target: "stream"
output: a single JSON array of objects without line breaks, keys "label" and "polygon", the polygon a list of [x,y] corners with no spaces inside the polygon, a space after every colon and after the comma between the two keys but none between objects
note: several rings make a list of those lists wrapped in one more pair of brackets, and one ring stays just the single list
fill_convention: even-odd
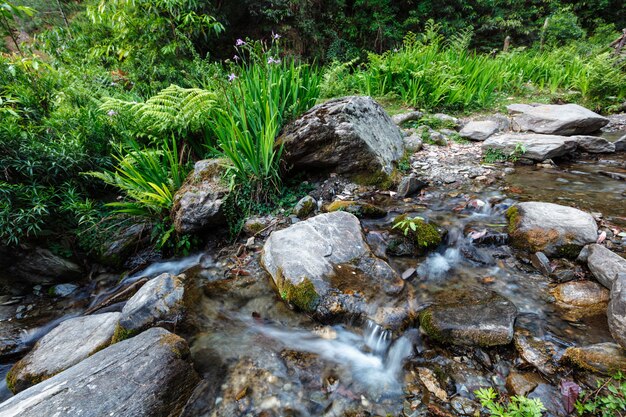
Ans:
[{"label": "stream", "polygon": [[[419,405],[428,403],[430,394],[415,388],[416,375],[423,375],[423,368],[435,369],[440,380],[448,384],[441,388],[455,391],[453,409],[479,387],[491,384],[504,390],[506,374],[521,361],[514,348],[480,349],[445,348],[427,343],[415,327],[393,333],[370,321],[323,326],[303,314],[293,310],[280,300],[259,263],[260,247],[238,256],[221,256],[214,250],[156,263],[117,282],[111,276],[85,284],[66,297],[54,298],[35,292],[20,297],[18,303],[4,302],[1,312],[15,315],[20,306],[40,311],[42,320],[12,319],[25,327],[13,332],[16,346],[2,357],[0,368],[0,401],[11,396],[3,379],[15,359],[58,323],[96,305],[119,289],[142,278],[152,278],[164,272],[175,274],[184,273],[193,281],[197,294],[185,325],[176,331],[187,339],[197,371],[214,386],[203,394],[208,408],[217,405],[229,413],[223,392],[243,393],[236,406],[242,415],[253,412],[256,402],[264,398],[279,415],[338,416],[349,410],[365,410],[378,415],[421,415]],[[541,274],[528,262],[515,256],[506,242],[506,209],[516,202],[534,200],[575,206],[593,213],[602,213],[604,219],[622,227],[626,226],[624,206],[626,182],[607,177],[599,171],[626,173],[623,153],[563,163],[555,167],[519,166],[501,182],[485,186],[477,192],[474,188],[452,187],[429,188],[421,195],[402,200],[379,193],[370,193],[362,197],[389,212],[385,218],[362,220],[367,240],[375,254],[384,254],[393,219],[400,214],[419,215],[446,229],[444,242],[435,250],[421,257],[389,256],[387,261],[400,274],[415,268],[405,287],[419,311],[457,291],[476,293],[491,290],[507,298],[518,308],[517,327],[526,328],[555,348],[557,358],[567,347],[613,341],[604,315],[572,321],[564,319],[549,291],[556,282]],[[574,264],[557,264],[557,272],[576,274]],[[120,310],[121,304],[112,304],[107,310]]]}]

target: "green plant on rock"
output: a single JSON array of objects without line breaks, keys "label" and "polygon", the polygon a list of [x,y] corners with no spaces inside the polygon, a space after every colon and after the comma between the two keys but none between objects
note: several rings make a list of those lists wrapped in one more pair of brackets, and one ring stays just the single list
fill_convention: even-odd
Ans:
[{"label": "green plant on rock", "polygon": [[546,409],[540,399],[530,399],[523,396],[515,396],[511,397],[509,402],[505,402],[502,398],[498,399],[498,395],[494,389],[490,387],[488,388],[482,388],[476,391],[475,394],[482,406],[486,408],[492,417],[541,417]]},{"label": "green plant on rock", "polygon": [[580,416],[592,416],[609,417],[622,416],[626,415],[626,378],[622,372],[618,372],[610,378],[597,381],[597,389],[592,391],[581,391],[575,408]]},{"label": "green plant on rock", "polygon": [[409,217],[403,214],[394,220],[392,228],[394,229],[398,229],[406,236],[410,236],[418,246],[424,248],[437,246],[441,241],[441,237],[435,226],[427,222],[421,217],[417,216],[413,217]]},{"label": "green plant on rock", "polygon": [[483,155],[483,162],[487,163],[504,162],[509,161],[513,162],[517,162],[526,152],[525,146],[521,143],[516,143],[515,148],[511,152],[507,154],[502,149],[488,148],[486,149]]}]

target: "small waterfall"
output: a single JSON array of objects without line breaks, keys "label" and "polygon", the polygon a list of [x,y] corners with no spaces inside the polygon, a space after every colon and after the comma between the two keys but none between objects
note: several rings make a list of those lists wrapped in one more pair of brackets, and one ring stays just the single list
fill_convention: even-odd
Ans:
[{"label": "small waterfall", "polygon": [[152,264],[145,269],[134,274],[126,279],[126,283],[135,281],[140,278],[146,277],[151,278],[163,273],[169,273],[173,275],[177,275],[192,267],[200,264],[204,267],[210,266],[211,261],[203,252],[198,254],[192,255],[183,258],[159,262]]},{"label": "small waterfall", "polygon": [[365,327],[363,336],[366,346],[370,348],[374,354],[384,354],[388,349],[392,340],[392,332],[383,328],[371,320],[367,320]]}]

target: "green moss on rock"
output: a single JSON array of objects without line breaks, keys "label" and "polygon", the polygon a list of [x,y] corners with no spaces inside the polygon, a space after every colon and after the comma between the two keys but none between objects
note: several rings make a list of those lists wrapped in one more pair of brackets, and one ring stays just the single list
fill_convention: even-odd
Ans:
[{"label": "green moss on rock", "polygon": [[34,375],[23,372],[23,368],[28,364],[22,360],[16,362],[7,374],[6,378],[7,388],[14,394],[16,394],[47,379],[55,375]]},{"label": "green moss on rock", "polygon": [[386,216],[387,212],[383,209],[371,204],[353,201],[344,201],[338,200],[331,203],[325,207],[325,211],[330,212],[341,211],[345,211],[354,215],[359,218],[381,218]]},{"label": "green moss on rock", "polygon": [[295,285],[284,279],[280,293],[282,298],[289,303],[306,312],[313,312],[319,303],[319,297],[312,282],[308,278],[304,278],[299,284]]},{"label": "green moss on rock", "polygon": [[381,189],[385,190],[389,189],[394,185],[393,174],[389,175],[382,171],[377,171],[373,173],[367,172],[356,174],[353,178],[354,181],[359,184],[369,186],[375,186]]},{"label": "green moss on rock", "polygon": [[506,212],[506,217],[508,221],[508,231],[510,235],[514,234],[519,223],[519,211],[518,207],[514,206],[511,206]]},{"label": "green moss on rock", "polygon": [[128,330],[121,326],[122,325],[117,324],[110,344],[114,344],[132,337],[138,332],[134,330]]},{"label": "green moss on rock", "polygon": [[403,226],[395,227],[398,225],[408,220],[415,225],[415,230],[409,227],[407,231],[406,235],[410,237],[419,248],[430,248],[438,246],[441,242],[442,238],[440,233],[436,226],[419,218],[409,219],[407,215],[402,215],[395,218],[393,224],[397,231],[405,232],[405,228]]}]

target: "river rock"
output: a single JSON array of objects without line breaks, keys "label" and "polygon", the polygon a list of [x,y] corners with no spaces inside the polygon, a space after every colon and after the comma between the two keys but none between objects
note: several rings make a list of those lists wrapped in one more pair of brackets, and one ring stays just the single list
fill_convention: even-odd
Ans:
[{"label": "river rock", "polygon": [[556,354],[556,349],[551,343],[544,340],[539,336],[537,331],[524,323],[520,323],[516,327],[513,339],[515,347],[523,360],[536,368],[542,373],[550,375],[556,373],[556,367],[553,363],[553,358]]},{"label": "river rock", "polygon": [[568,361],[580,367],[589,371],[605,374],[611,374],[619,370],[626,371],[626,353],[618,344],[608,342],[582,347],[573,347],[567,348],[562,358],[563,361]]},{"label": "river rock", "polygon": [[79,363],[47,380],[19,393],[0,405],[0,415],[7,417],[30,416],[70,416],[93,417],[109,416],[124,417],[164,417],[178,415],[198,380],[189,359],[190,355],[186,342],[181,338],[161,328],[153,328],[131,339],[118,343],[96,353]]},{"label": "river rock", "polygon": [[94,353],[104,348],[110,344],[120,313],[114,312],[74,318],[64,321],[42,338],[27,355],[15,364],[7,375],[7,383],[12,392],[16,393],[24,390],[61,372],[85,359]]},{"label": "river rock", "polygon": [[409,121],[415,121],[420,119],[423,115],[424,114],[418,111],[410,111],[412,112],[408,112],[397,114],[392,116],[391,119],[395,124],[399,126]]},{"label": "river rock", "polygon": [[603,246],[595,243],[587,246],[582,250],[579,256],[579,260],[586,263],[595,278],[604,286],[610,290],[614,281],[619,273],[626,273],[626,259],[625,259]]},{"label": "river rock", "polygon": [[413,175],[409,175],[402,178],[399,185],[398,184],[397,195],[398,197],[403,198],[408,197],[416,193],[429,185],[427,183],[419,179]]},{"label": "river rock", "polygon": [[370,301],[379,300],[384,294],[397,295],[403,288],[403,280],[386,262],[374,256],[364,239],[359,220],[353,215],[342,210],[319,215],[298,223],[286,229],[273,232],[265,243],[261,260],[264,267],[271,276],[279,295],[284,301],[301,310],[311,313],[321,322],[329,322],[348,317],[358,317],[364,314],[365,305]]},{"label": "river rock", "polygon": [[483,141],[485,140],[499,131],[499,126],[497,122],[489,120],[485,120],[481,121],[472,121],[466,124],[463,128],[459,133],[460,136],[464,138],[476,141]]},{"label": "river rock", "polygon": [[31,284],[42,284],[73,281],[80,278],[83,272],[81,267],[74,263],[57,255],[46,249],[40,248],[36,248],[26,253],[23,257],[19,256],[17,262],[13,263],[8,269],[8,276],[19,281]]},{"label": "river rock", "polygon": [[610,296],[610,301],[607,312],[608,323],[610,331],[614,339],[620,344],[622,348],[626,349],[626,273],[619,273],[613,284]]},{"label": "river rock", "polygon": [[604,138],[596,136],[573,136],[572,138],[576,140],[578,144],[578,150],[581,151],[591,153],[611,153],[615,152],[615,144],[611,142]]},{"label": "river rock", "polygon": [[482,146],[483,152],[490,149],[502,151],[506,156],[516,152],[516,146],[522,145],[525,151],[517,156],[540,162],[549,159],[560,157],[571,154],[576,149],[578,144],[577,140],[566,136],[547,135],[527,133],[509,133],[505,134],[492,136],[483,142]]},{"label": "river rock", "polygon": [[199,232],[213,226],[221,225],[224,221],[222,206],[228,195],[229,188],[222,178],[225,162],[221,159],[211,159],[196,162],[194,169],[188,176],[184,183],[174,196],[171,215],[176,231],[181,234]]},{"label": "river rock", "polygon": [[440,342],[458,345],[472,345],[487,346],[505,345],[511,342],[513,335],[513,326],[517,313],[517,307],[507,299],[495,293],[487,291],[475,292],[468,291],[448,294],[445,300],[439,302],[423,311],[420,315],[420,325],[429,337]]},{"label": "river rock", "polygon": [[299,118],[284,128],[283,132],[277,140],[278,145],[283,145],[283,159],[296,170],[315,171],[324,170],[342,174],[359,174],[364,176],[363,180],[374,180],[382,174],[391,174],[394,162],[403,157],[404,147],[403,138],[401,132],[381,106],[369,97],[351,96],[331,100],[314,107]]},{"label": "river rock", "polygon": [[317,203],[315,199],[308,195],[299,200],[294,208],[293,213],[298,217],[302,219],[307,217],[314,212],[317,207]]},{"label": "river rock", "polygon": [[614,143],[616,153],[617,152],[626,152],[626,135],[624,135],[616,141]]},{"label": "river rock", "polygon": [[506,377],[506,388],[510,395],[525,396],[533,390],[540,384],[544,382],[543,378],[539,375],[535,373],[520,373],[513,371]]},{"label": "river rock", "polygon": [[572,135],[582,135],[595,132],[609,123],[610,120],[576,104],[552,105],[538,104],[534,105],[520,104],[507,105],[508,112],[513,116],[514,127],[522,131],[530,131],[543,134]]},{"label": "river rock", "polygon": [[590,214],[574,208],[550,203],[538,202],[523,202],[515,205],[507,210],[507,215],[511,239],[514,246],[532,252],[542,252],[549,256],[559,256],[569,258],[576,258],[583,246],[597,240],[597,225],[594,219]]},{"label": "river rock", "polygon": [[420,151],[423,147],[423,142],[421,136],[417,134],[413,134],[409,136],[408,136],[403,139],[404,145],[406,150],[413,153],[416,152]]},{"label": "river rock", "polygon": [[573,281],[557,285],[551,292],[555,298],[557,307],[563,312],[563,318],[570,321],[576,321],[584,317],[588,317],[604,315],[607,309],[609,300],[609,292],[607,289],[593,281]]},{"label": "river rock", "polygon": [[324,208],[326,212],[344,211],[352,214],[359,218],[365,219],[370,218],[374,219],[383,218],[387,215],[387,211],[381,208],[368,203],[358,201],[336,200],[328,205]]},{"label": "river rock", "polygon": [[168,273],[164,273],[152,279],[142,286],[136,294],[128,300],[122,310],[118,325],[115,330],[114,341],[122,340],[139,332],[149,327],[160,326],[166,326],[174,328],[181,319],[184,313],[184,300],[185,292],[184,283],[185,275],[174,276]]}]

